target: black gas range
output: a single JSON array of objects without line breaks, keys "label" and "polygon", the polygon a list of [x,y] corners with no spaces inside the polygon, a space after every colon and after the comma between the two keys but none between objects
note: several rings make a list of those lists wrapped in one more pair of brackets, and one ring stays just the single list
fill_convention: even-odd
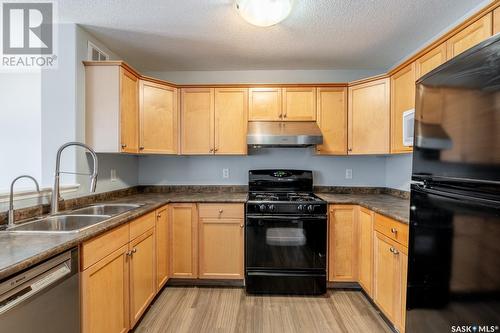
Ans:
[{"label": "black gas range", "polygon": [[272,294],[322,294],[326,292],[327,213],[327,203],[312,193],[313,189],[313,178],[312,171],[300,170],[283,170],[250,170],[249,175],[249,197],[246,206],[245,241],[245,273],[246,289],[249,293]]}]

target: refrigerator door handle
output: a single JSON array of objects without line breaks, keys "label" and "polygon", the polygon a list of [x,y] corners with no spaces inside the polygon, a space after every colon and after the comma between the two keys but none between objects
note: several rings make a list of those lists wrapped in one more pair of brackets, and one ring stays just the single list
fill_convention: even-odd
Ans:
[{"label": "refrigerator door handle", "polygon": [[446,191],[442,191],[434,189],[428,188],[423,188],[419,187],[420,190],[427,193],[440,196],[463,201],[467,203],[472,203],[484,205],[492,208],[499,209],[500,205],[500,201],[491,200],[482,198],[455,193]]}]

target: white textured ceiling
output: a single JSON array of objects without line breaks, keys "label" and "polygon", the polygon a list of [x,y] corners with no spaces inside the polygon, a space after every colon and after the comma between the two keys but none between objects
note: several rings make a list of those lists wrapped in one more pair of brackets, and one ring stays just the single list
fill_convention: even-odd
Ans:
[{"label": "white textured ceiling", "polygon": [[267,28],[255,27],[243,21],[235,11],[232,0],[60,0],[58,4],[59,19],[64,22],[74,22],[80,24],[114,51],[143,71],[192,70],[311,69],[387,69],[483,2],[485,0],[296,0],[291,15],[279,25]]}]

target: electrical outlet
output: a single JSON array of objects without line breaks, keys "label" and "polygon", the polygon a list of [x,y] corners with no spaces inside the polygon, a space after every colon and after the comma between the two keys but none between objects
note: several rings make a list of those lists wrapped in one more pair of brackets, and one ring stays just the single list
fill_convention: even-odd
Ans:
[{"label": "electrical outlet", "polygon": [[229,179],[229,168],[223,168],[222,172],[223,176],[223,178],[227,179],[228,177]]},{"label": "electrical outlet", "polygon": [[117,181],[117,178],[116,169],[111,169],[110,172],[110,178],[111,182],[113,182]]},{"label": "electrical outlet", "polygon": [[345,179],[352,179],[352,169],[346,169],[345,172]]}]

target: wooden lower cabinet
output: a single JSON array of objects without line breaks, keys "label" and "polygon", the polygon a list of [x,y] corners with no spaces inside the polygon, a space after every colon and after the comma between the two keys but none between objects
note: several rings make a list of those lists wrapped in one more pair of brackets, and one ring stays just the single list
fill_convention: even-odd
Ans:
[{"label": "wooden lower cabinet", "polygon": [[171,278],[198,278],[198,227],[197,208],[196,204],[186,203],[188,204],[171,204],[169,209],[170,237],[170,258]]},{"label": "wooden lower cabinet", "polygon": [[[222,205],[216,204],[199,204],[199,279],[243,279],[244,273],[244,259],[243,255],[244,235],[244,207],[240,204],[226,204]],[[226,211],[230,212],[228,218]]]},{"label": "wooden lower cabinet", "polygon": [[155,233],[156,235],[156,254],[155,258],[156,262],[156,291],[158,291],[165,285],[168,280],[169,276],[169,257],[170,247],[169,238],[170,236],[168,220],[168,206],[165,206],[157,210],[156,215]]},{"label": "wooden lower cabinet", "polygon": [[329,212],[329,241],[328,274],[328,280],[334,282],[353,282],[357,281],[357,249],[358,245],[357,240],[357,220],[356,216],[357,206],[353,205],[330,205]]},{"label": "wooden lower cabinet", "polygon": [[374,280],[373,299],[375,303],[385,315],[394,325],[398,331],[404,332],[404,323],[406,294],[407,256],[407,248],[378,232],[375,232],[374,243]]},{"label": "wooden lower cabinet", "polygon": [[83,333],[121,333],[128,332],[129,328],[129,268],[128,243],[99,261],[82,272],[81,285],[82,315],[81,325]]},{"label": "wooden lower cabinet", "polygon": [[373,233],[374,213],[368,209],[359,206],[358,219],[359,234],[358,265],[358,281],[361,286],[369,296],[372,296],[373,272]]},{"label": "wooden lower cabinet", "polygon": [[150,230],[130,242],[129,246],[130,266],[130,327],[134,327],[156,294],[155,277],[154,275],[155,271],[155,237],[154,228]]}]

